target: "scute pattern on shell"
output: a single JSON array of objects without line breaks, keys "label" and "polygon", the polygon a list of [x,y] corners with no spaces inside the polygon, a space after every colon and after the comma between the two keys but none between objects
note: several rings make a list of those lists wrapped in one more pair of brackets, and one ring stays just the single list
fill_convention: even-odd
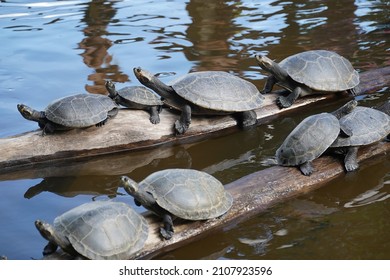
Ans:
[{"label": "scute pattern on shell", "polygon": [[292,79],[300,83],[304,84],[313,89],[320,91],[341,91],[351,89],[359,84],[359,75],[348,60],[334,52],[322,50],[314,50],[296,54],[288,57],[278,64],[284,69],[285,69]]},{"label": "scute pattern on shell", "polygon": [[297,126],[294,129],[286,138],[280,147],[276,150],[276,158],[279,165],[288,166],[296,166],[319,157],[334,141],[340,133],[340,127],[338,119],[330,113],[322,113],[307,117]]},{"label": "scute pattern on shell", "polygon": [[239,112],[252,110],[261,107],[264,98],[258,90],[255,85],[243,79],[223,71],[203,71],[199,72],[190,73],[171,82],[170,84],[179,96],[201,107],[213,110],[231,112]]},{"label": "scute pattern on shell", "polygon": [[134,102],[138,104],[153,106],[159,105],[163,105],[163,101],[162,101],[160,96],[159,96],[155,93],[147,88],[142,86],[128,86],[130,87],[125,87],[117,91],[120,96],[130,101]]},{"label": "scute pattern on shell", "polygon": [[337,147],[358,146],[371,144],[379,141],[387,136],[390,132],[390,116],[378,110],[366,107],[362,107],[358,106],[350,113],[340,119],[340,124],[341,128],[346,127],[353,132],[351,137],[338,137],[331,147]]},{"label": "scute pattern on shell", "polygon": [[55,100],[48,105],[45,110],[45,114],[48,119],[53,122],[67,127],[76,128],[91,126],[103,121],[107,118],[108,112],[117,107],[115,103],[107,96],[96,94],[79,94],[65,97]]},{"label": "scute pattern on shell", "polygon": [[212,176],[204,172],[190,169],[168,169],[153,173],[143,180],[139,185],[152,194],[159,206],[165,209],[174,215],[181,218],[189,220],[203,220],[218,217],[225,213],[231,208],[233,201],[232,195],[226,192],[222,183]]},{"label": "scute pattern on shell", "polygon": [[78,253],[90,259],[127,259],[131,258],[143,247],[148,235],[148,225],[145,219],[126,204],[121,202],[103,201],[96,201],[94,202],[86,203],[76,207],[58,217],[54,221],[54,226],[57,231],[62,233],[68,238],[72,245]]}]

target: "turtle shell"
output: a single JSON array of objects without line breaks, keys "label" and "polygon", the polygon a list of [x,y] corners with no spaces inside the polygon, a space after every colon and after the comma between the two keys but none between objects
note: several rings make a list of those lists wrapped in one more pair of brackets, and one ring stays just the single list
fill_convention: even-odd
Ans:
[{"label": "turtle shell", "polygon": [[78,94],[69,96],[58,99],[52,102],[46,107],[45,112],[46,118],[55,123],[72,128],[80,128],[95,125],[105,120],[108,116],[108,112],[118,107],[117,106],[110,97],[97,94]]},{"label": "turtle shell", "polygon": [[354,88],[359,84],[359,75],[348,60],[334,52],[323,50],[311,50],[293,55],[286,58],[279,63],[279,66],[286,70],[290,77],[297,82],[305,85],[312,89],[319,91],[342,91]]},{"label": "turtle shell", "polygon": [[243,79],[223,71],[202,71],[187,74],[173,81],[169,84],[179,96],[190,102],[203,108],[219,111],[232,112],[240,112],[252,110],[261,107],[263,102],[264,98],[258,90],[255,85]]},{"label": "turtle shell", "polygon": [[121,202],[105,201],[96,201],[87,203],[74,208],[58,217],[54,221],[54,227],[56,231],[61,233],[68,238],[74,249],[81,255],[90,259],[128,259],[133,257],[143,247],[148,235],[148,225],[145,219],[126,204]]},{"label": "turtle shell", "polygon": [[333,143],[339,134],[340,128],[339,120],[333,115],[329,113],[322,113],[307,117],[290,133],[276,152],[276,158],[279,165],[286,166],[297,166],[317,158]]},{"label": "turtle shell", "polygon": [[156,172],[150,175],[140,183],[140,187],[153,195],[158,205],[172,214],[180,218],[190,220],[203,220],[218,217],[227,212],[232,207],[233,199],[229,193],[225,191],[224,187],[221,182],[212,176],[204,172],[190,169],[167,169]]},{"label": "turtle shell", "polygon": [[340,119],[340,124],[341,128],[346,127],[352,132],[352,137],[345,137],[339,136],[336,140],[332,145],[332,147],[340,147],[355,146],[368,145],[379,141],[386,137],[390,132],[390,116],[378,110],[366,107],[358,106],[350,113]]},{"label": "turtle shell", "polygon": [[125,87],[117,91],[118,94],[123,98],[127,100],[138,104],[150,106],[156,106],[160,105],[161,106],[163,105],[163,101],[162,101],[160,96],[156,94],[152,91],[145,87],[141,86],[128,86],[130,87]]}]

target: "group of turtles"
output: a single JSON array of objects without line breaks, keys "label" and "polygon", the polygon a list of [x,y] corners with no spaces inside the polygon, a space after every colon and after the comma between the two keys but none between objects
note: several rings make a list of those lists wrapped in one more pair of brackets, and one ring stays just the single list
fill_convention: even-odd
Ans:
[{"label": "group of turtles", "polygon": [[[134,68],[134,74],[143,86],[127,87],[117,90],[113,82],[107,80],[106,85],[108,96],[98,95],[73,95],[55,101],[48,105],[44,111],[36,111],[25,105],[18,105],[19,112],[27,119],[37,121],[44,134],[57,130],[77,128],[103,124],[118,113],[119,105],[129,108],[147,110],[150,114],[150,122],[157,125],[160,121],[159,114],[164,107],[173,108],[181,112],[180,118],[173,125],[176,134],[183,134],[189,129],[192,114],[205,115],[215,115],[232,114],[237,120],[239,125],[243,127],[254,125],[257,119],[255,110],[263,106],[264,94],[270,92],[275,84],[284,88],[290,93],[278,97],[276,103],[281,108],[286,108],[292,105],[298,97],[316,93],[347,91],[354,93],[359,91],[359,75],[348,60],[333,52],[322,50],[314,50],[296,54],[277,63],[265,56],[255,56],[259,66],[270,74],[262,91],[258,90],[252,83],[231,74],[219,71],[206,71],[190,73],[167,84],[163,83],[157,76],[141,68]],[[44,254],[51,254],[59,246],[65,251],[73,255],[93,259],[126,259],[135,257],[148,238],[148,224],[144,217],[136,212],[127,204],[111,201],[97,201],[84,204],[69,211],[56,218],[53,225],[37,220],[35,224],[42,236],[49,241],[44,250]],[[269,162],[283,166],[297,166],[305,176],[314,172],[311,162],[330,149],[341,150],[345,155],[345,169],[351,172],[359,167],[356,159],[358,147],[385,139],[390,133],[390,102],[377,109],[358,106],[356,101],[352,100],[334,112],[312,115],[303,120],[286,138]],[[152,174],[139,183],[125,176],[121,177],[121,183],[126,192],[133,197],[137,206],[143,206],[161,217],[163,222],[160,232],[161,238],[169,240],[174,234],[173,220],[177,217],[188,220],[205,220],[218,217],[224,214],[232,207],[233,201],[232,197],[217,179],[206,173],[190,169],[166,169]]]},{"label": "group of turtles", "polygon": [[241,78],[229,73],[221,71],[203,71],[186,74],[166,84],[155,75],[139,67],[133,69],[135,76],[143,86],[131,86],[116,90],[115,85],[110,81],[105,82],[109,96],[79,94],[66,97],[54,101],[48,105],[44,111],[37,111],[23,104],[17,106],[19,111],[26,119],[36,121],[43,130],[43,134],[59,130],[87,127],[94,125],[102,125],[110,118],[115,117],[118,111],[118,104],[130,108],[147,110],[150,114],[150,122],[156,124],[160,122],[159,115],[163,107],[173,108],[181,112],[180,118],[174,124],[174,130],[176,134],[184,134],[190,126],[192,114],[197,115],[232,115],[237,119],[239,126],[246,127],[256,124],[257,118],[255,110],[261,108],[264,104],[264,98],[262,94],[270,92],[276,83],[280,86],[291,92],[288,96],[278,96],[277,103],[280,108],[286,108],[292,105],[298,97],[316,93],[347,91],[354,92],[358,90],[359,75],[348,60],[334,52],[323,50],[314,50],[296,54],[285,59],[278,64],[265,56],[256,56],[256,60],[261,68],[271,74],[261,92],[257,89],[255,85]]},{"label": "group of turtles", "polygon": [[[40,233],[48,242],[43,251],[43,255],[49,255],[55,252],[58,247],[72,256],[77,258],[100,259],[130,259],[136,257],[138,252],[143,248],[149,234],[149,229],[147,220],[126,203],[109,200],[107,201],[94,201],[83,204],[72,209],[55,218],[53,225],[40,220],[35,220],[35,225]],[[221,182],[207,173],[192,169],[166,169],[153,173],[138,183],[126,176],[120,178],[121,184],[127,193],[133,197],[136,205],[143,206],[163,219],[163,225],[160,229],[160,234],[163,239],[168,240],[172,238],[174,234],[173,219],[178,218],[195,221],[200,220],[205,220],[219,217],[223,215],[232,207],[233,199],[230,193],[226,191]]]}]

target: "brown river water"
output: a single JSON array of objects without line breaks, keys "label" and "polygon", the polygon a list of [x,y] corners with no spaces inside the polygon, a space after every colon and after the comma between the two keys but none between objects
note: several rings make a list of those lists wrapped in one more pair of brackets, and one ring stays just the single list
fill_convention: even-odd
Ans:
[{"label": "brown river water", "polygon": [[[335,51],[349,59],[359,72],[390,65],[390,1],[202,1],[198,0],[184,1],[100,1],[71,0],[67,1],[15,1],[2,0],[0,6],[0,138],[37,129],[37,124],[23,119],[16,109],[16,104],[24,103],[41,111],[51,100],[75,93],[105,93],[104,81],[111,78],[119,87],[139,84],[132,72],[133,67],[140,66],[153,72],[171,73],[163,80],[168,81],[173,76],[201,70],[221,70],[231,72],[252,82],[261,90],[267,74],[260,71],[254,59],[255,54],[266,54],[277,61],[297,52],[315,49],[326,49]],[[174,147],[161,147],[143,152],[123,153],[72,164],[59,165],[10,173],[0,172],[0,254],[12,259],[40,259],[45,242],[34,227],[34,220],[40,218],[51,222],[57,215],[93,198],[104,199],[111,197],[135,205],[130,198],[117,189],[119,176],[125,174],[139,181],[152,172],[166,168],[192,168],[206,171],[226,183],[264,168],[261,163],[263,159],[272,155],[289,132],[305,117],[315,113],[333,110],[346,100],[329,104],[322,104],[277,117],[267,123],[244,131]],[[342,175],[318,189],[280,204],[241,223],[232,225],[192,243],[157,257],[164,259],[390,259],[390,159],[389,155],[363,163],[357,172]],[[361,106],[376,106],[389,99],[389,88],[384,88],[372,95],[355,97]],[[140,213],[144,208],[136,208]]]}]

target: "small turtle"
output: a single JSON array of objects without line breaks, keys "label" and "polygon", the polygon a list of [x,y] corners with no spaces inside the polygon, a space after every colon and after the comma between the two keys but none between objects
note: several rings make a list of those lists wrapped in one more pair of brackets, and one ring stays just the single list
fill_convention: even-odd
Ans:
[{"label": "small turtle", "polygon": [[331,146],[331,148],[346,148],[346,154],[344,160],[344,165],[347,172],[353,171],[358,169],[357,155],[359,147],[365,145],[369,145],[378,142],[387,137],[390,132],[390,116],[376,109],[366,107],[358,106],[350,113],[342,117],[339,122],[341,129],[351,130],[352,134],[350,137],[338,137]]},{"label": "small turtle", "polygon": [[160,96],[159,96],[152,91],[142,86],[131,86],[123,88],[117,91],[115,88],[115,84],[111,81],[106,81],[106,88],[109,93],[109,97],[113,99],[117,104],[124,106],[128,108],[135,109],[146,110],[150,115],[150,122],[153,124],[157,124],[160,122],[159,113],[161,112],[163,103]]},{"label": "small turtle", "polygon": [[164,103],[168,106],[181,111],[181,118],[175,122],[175,130],[176,134],[184,134],[190,126],[191,120],[191,114],[206,115],[219,115],[234,114],[239,120],[239,126],[246,127],[256,124],[257,120],[256,113],[254,110],[262,106],[264,98],[253,84],[243,79],[228,73],[220,71],[205,71],[190,73],[178,78],[167,85],[154,75],[147,71],[138,67],[134,69],[135,75],[142,84],[153,90],[163,98]]},{"label": "small turtle", "polygon": [[164,226],[160,228],[161,235],[166,239],[170,239],[173,235],[173,218],[177,217],[188,220],[205,220],[221,216],[231,208],[233,200],[232,196],[226,192],[222,183],[212,176],[204,172],[191,169],[167,169],[151,174],[139,183],[125,176],[121,177],[122,184],[126,192],[134,198],[136,205],[145,207],[163,218]]},{"label": "small turtle", "polygon": [[348,60],[334,52],[323,50],[312,50],[303,52],[287,57],[278,64],[265,56],[255,56],[260,67],[271,74],[267,80],[262,93],[266,93],[271,92],[274,85],[277,84],[291,92],[287,97],[279,96],[277,99],[277,105],[281,108],[285,108],[290,107],[299,96],[304,96],[316,93],[322,93],[348,91],[354,94],[358,89],[359,79],[359,75]]},{"label": "small turtle", "polygon": [[340,126],[339,119],[352,111],[357,105],[356,101],[352,100],[337,110],[331,113],[322,113],[313,115],[306,118],[294,128],[292,132],[288,135],[280,147],[277,149],[275,158],[263,161],[267,164],[274,164],[284,166],[298,166],[303,175],[310,176],[314,171],[312,161],[322,155],[336,139],[340,133],[345,136],[350,136],[352,132],[345,128],[341,129]]},{"label": "small turtle", "polygon": [[115,117],[118,111],[118,108],[111,98],[102,95],[94,94],[77,94],[58,99],[52,102],[46,107],[44,111],[37,111],[23,104],[18,104],[17,108],[23,117],[29,120],[38,122],[40,128],[43,129],[42,135],[53,132],[57,130],[68,130],[76,128],[83,128],[95,125],[97,126],[101,126],[105,124],[109,118]]},{"label": "small turtle", "polygon": [[67,253],[75,257],[93,259],[129,259],[135,257],[136,253],[143,248],[148,235],[148,225],[145,219],[126,204],[121,202],[107,201],[93,201],[76,207],[55,218],[53,226],[41,220],[35,220],[35,225],[42,237],[50,242],[44,248],[43,255],[49,255],[56,251],[58,246]]}]

